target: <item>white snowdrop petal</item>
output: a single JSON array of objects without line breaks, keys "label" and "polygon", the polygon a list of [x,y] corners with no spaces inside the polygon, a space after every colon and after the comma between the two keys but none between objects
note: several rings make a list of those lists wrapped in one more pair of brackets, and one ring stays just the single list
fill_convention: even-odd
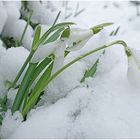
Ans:
[{"label": "white snowdrop petal", "polygon": [[39,46],[32,58],[31,61],[32,63],[36,63],[47,57],[54,52],[57,47],[58,47],[60,42],[58,41],[54,41],[56,42],[49,43],[43,46]]},{"label": "white snowdrop petal", "polygon": [[53,74],[57,71],[63,66],[64,62],[64,49],[66,49],[62,46],[60,46],[60,47],[56,49],[54,53],[55,55],[54,64],[53,65],[52,74]]},{"label": "white snowdrop petal", "polygon": [[44,46],[39,46],[39,47],[35,53],[31,60],[32,63],[36,63],[47,57],[52,53],[53,53],[53,52],[55,48],[55,46],[51,46],[48,45]]},{"label": "white snowdrop petal", "polygon": [[137,64],[140,66],[140,50],[137,50],[133,48],[131,48],[131,51],[134,58]]},{"label": "white snowdrop petal", "polygon": [[87,38],[87,39],[82,41],[76,45],[68,47],[67,50],[68,51],[75,51],[79,50],[84,47],[84,46],[88,41],[91,37]]},{"label": "white snowdrop petal", "polygon": [[134,49],[135,48],[130,48],[132,55],[133,56],[129,56],[128,59],[128,65],[127,76],[130,83],[134,86],[139,87],[140,85],[140,50]]},{"label": "white snowdrop petal", "polygon": [[66,39],[66,42],[68,46],[68,50],[73,51],[81,49],[86,43],[93,35],[93,34],[92,30],[88,29],[82,29],[76,28],[72,28],[70,32],[70,35],[68,39]]},{"label": "white snowdrop petal", "polygon": [[130,83],[134,86],[139,87],[140,85],[140,71],[139,67],[136,62],[135,60],[136,59],[132,57],[134,56],[130,56],[128,59],[128,65],[127,76]]},{"label": "white snowdrop petal", "polygon": [[82,29],[72,28],[70,32],[69,40],[68,41],[72,42],[70,41],[76,42],[80,40],[83,40],[89,37],[90,35],[90,38],[93,34],[92,30],[88,29]]}]

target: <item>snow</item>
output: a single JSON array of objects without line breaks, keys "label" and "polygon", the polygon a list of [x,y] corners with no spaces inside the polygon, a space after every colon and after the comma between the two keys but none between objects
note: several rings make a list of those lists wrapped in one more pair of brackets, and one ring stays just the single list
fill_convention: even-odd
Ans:
[{"label": "snow", "polygon": [[2,124],[1,131],[1,136],[2,138],[9,137],[21,123],[23,119],[21,114],[18,112],[17,112],[12,115],[11,111],[9,109],[6,113],[5,117]]},{"label": "snow", "polygon": [[[1,129],[0,137],[5,138],[37,138],[88,138],[86,139],[93,138],[140,138],[139,129],[140,131],[140,112],[139,75],[140,77],[138,66],[134,58],[130,57],[128,62],[124,49],[121,45],[116,45],[106,49],[104,55],[102,50],[76,63],[59,75],[56,79],[51,82],[45,90],[45,94],[41,98],[39,106],[28,114],[26,121],[22,122],[21,114],[17,112],[12,117],[10,110],[7,111]],[[104,22],[114,22],[115,24],[101,31],[98,35],[94,35],[81,50],[69,53],[63,62],[66,64],[75,58],[87,52],[110,42],[113,40],[121,39],[127,42],[128,46],[135,49],[137,52],[133,54],[139,62],[139,46],[140,42],[139,38],[140,30],[139,25],[140,17],[136,17],[135,8],[128,2],[106,1],[94,2],[80,1],[80,9],[85,8],[86,10],[75,18],[73,15],[64,21],[72,21],[78,23],[78,28],[89,28]],[[13,100],[18,89],[12,89],[7,92],[6,92],[5,81],[12,81],[27,57],[31,46],[33,30],[30,26],[26,35],[22,45],[28,49],[27,51],[24,47],[11,48],[7,50],[2,46],[2,41],[0,44],[0,96],[4,97],[5,91],[8,95],[8,106],[11,107]],[[2,36],[10,36],[19,40],[25,26],[26,22],[20,19],[18,14],[20,7],[20,3],[15,2],[11,4],[4,2],[5,3],[0,2],[0,14],[0,18],[2,9],[8,13],[8,18],[7,23],[2,15],[3,20],[0,23],[0,29],[3,30]],[[57,11],[61,9],[65,9],[60,2],[52,2],[50,5],[46,3],[42,4],[38,2],[28,2],[30,3],[29,7],[34,9],[32,21],[40,23],[43,28],[42,33],[43,33],[48,29],[55,19]],[[43,59],[52,52],[57,52],[57,55],[62,61],[60,49],[56,50],[56,46],[39,46],[38,52],[35,54],[37,59]],[[99,62],[96,74],[92,77],[86,79],[84,83],[80,83],[85,71],[93,65],[99,57]],[[119,33],[115,36],[110,36],[111,31],[115,30],[120,25]],[[76,2],[69,2],[68,7],[76,8]],[[56,61],[59,66],[55,68],[54,72],[63,65],[60,61]],[[15,9],[11,16],[8,12],[12,9],[8,7],[14,7]],[[9,20],[12,16],[16,18],[16,20]],[[64,13],[62,13],[62,17],[59,19],[63,20]],[[49,7],[47,11],[45,7]]]},{"label": "snow", "polygon": [[16,92],[17,94],[18,89],[12,89],[14,88],[10,89],[7,93],[8,104],[7,102],[8,106],[8,107],[12,107],[12,105],[16,96]]},{"label": "snow", "polygon": [[[12,20],[19,19],[20,17],[20,12],[18,6],[14,3],[9,3],[11,2],[6,3],[5,1],[4,5],[5,3],[5,8],[8,15],[8,20]],[[8,22],[9,22],[10,21],[8,21]]]},{"label": "snow", "polygon": [[33,1],[35,2],[29,2],[29,8],[33,10],[34,10],[33,14],[31,18],[31,20],[35,23],[39,23],[43,24],[52,25],[56,17],[57,13],[53,12],[52,12],[43,5],[38,1]]},{"label": "snow", "polygon": [[0,27],[0,35],[2,31],[7,19],[7,13],[4,6],[2,2],[0,2],[0,20],[1,18]]},{"label": "snow", "polygon": [[0,65],[0,73],[3,78],[4,82],[8,81],[6,80],[11,81],[13,81],[16,75],[24,62],[27,57],[29,53],[27,49],[26,51],[26,49],[22,47],[19,47],[15,48],[13,47],[7,50],[3,51],[3,48],[1,48],[0,53],[2,49],[3,53],[1,54]]},{"label": "snow", "polygon": [[[26,25],[26,21],[17,19],[13,20],[13,19],[9,21],[6,23],[2,36],[3,34],[3,37],[12,37],[17,41],[19,42],[21,38]],[[22,42],[25,48],[30,49],[31,47],[31,42],[30,42],[32,39],[33,34],[33,30],[31,26],[29,25],[25,34],[24,39],[23,37],[23,42]],[[12,23],[12,27],[11,29],[11,25]]]}]

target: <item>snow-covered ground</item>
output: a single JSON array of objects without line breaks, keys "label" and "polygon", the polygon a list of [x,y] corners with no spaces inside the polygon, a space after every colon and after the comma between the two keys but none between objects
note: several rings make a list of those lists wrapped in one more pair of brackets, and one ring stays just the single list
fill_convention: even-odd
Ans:
[{"label": "snow-covered ground", "polygon": [[[36,109],[31,111],[26,121],[22,123],[22,117],[18,113],[11,116],[10,111],[7,112],[1,128],[1,137],[8,138],[140,138],[140,92],[140,88],[130,84],[127,77],[127,69],[128,67],[126,55],[121,45],[117,45],[106,49],[105,54],[100,57],[100,59],[96,74],[92,78],[88,78],[85,82],[81,84],[80,81],[83,76],[86,69],[93,65],[98,58],[102,51],[92,55],[78,62],[69,68],[53,81],[45,91],[45,95],[42,96],[42,102],[43,106],[41,106]],[[105,22],[114,22],[114,25],[108,27],[100,33],[89,40],[85,47],[78,51],[72,52],[66,57],[65,62],[66,63],[80,55],[102,45],[107,44],[113,40],[121,39],[127,43],[129,47],[139,49],[140,39],[139,40],[140,32],[140,16],[136,16],[136,7],[129,2],[125,1],[126,2],[96,1],[81,1],[78,9],[76,6],[78,2],[69,2],[68,6],[73,9],[74,14],[75,8],[79,10],[85,8],[85,9],[82,13],[75,17],[72,14],[68,19],[64,19],[66,11],[62,7],[62,15],[59,20],[62,21],[75,21],[80,27],[87,28]],[[4,96],[6,91],[5,82],[8,80],[13,80],[29,53],[33,33],[33,29],[29,26],[23,42],[23,48],[22,46],[15,48],[13,47],[6,50],[0,42],[0,96]],[[18,40],[20,37],[25,25],[24,21],[19,20],[18,12],[19,12],[20,3],[16,2],[4,4],[0,1],[0,20],[0,31],[3,36],[12,36]],[[51,24],[57,12],[53,12],[52,19],[51,16],[48,23],[43,10],[40,11],[39,7],[34,4],[30,3],[32,8],[36,10],[33,21],[38,21],[44,27],[44,31]],[[62,2],[54,2],[50,3],[53,4],[52,9],[60,10],[62,6]],[[10,90],[8,94],[11,102],[15,96],[17,89],[13,90]],[[112,30],[114,30],[119,26],[120,26],[117,36],[109,36]],[[15,13],[11,15],[10,7],[16,7]],[[15,20],[11,20],[12,16],[14,16]],[[67,14],[71,13],[67,10]],[[50,11],[47,12],[51,15]],[[2,15],[1,13],[6,13]]]}]

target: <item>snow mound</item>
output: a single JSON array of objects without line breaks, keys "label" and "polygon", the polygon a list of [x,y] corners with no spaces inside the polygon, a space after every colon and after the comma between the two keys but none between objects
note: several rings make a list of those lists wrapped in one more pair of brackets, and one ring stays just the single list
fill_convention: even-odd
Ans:
[{"label": "snow mound", "polygon": [[8,15],[7,17],[7,13],[3,4],[3,2],[0,2],[0,35],[2,31],[6,22]]},{"label": "snow mound", "polygon": [[109,72],[105,74],[106,73],[97,72],[96,77],[87,80],[83,86],[72,90],[69,95],[60,100],[48,107],[43,107],[34,111],[27,121],[22,124],[10,138],[140,138],[140,134],[139,132],[140,126],[138,125],[140,122],[139,118],[140,112],[139,113],[140,105],[139,101],[140,99],[139,91],[130,86],[128,82],[126,77],[127,69],[126,59],[123,64],[121,63],[116,64],[116,67]]},{"label": "snow mound", "polygon": [[1,128],[1,132],[0,136],[3,138],[7,138],[16,130],[14,129],[18,129],[17,128],[21,123],[23,119],[21,114],[18,112],[17,112],[12,115],[11,111],[9,109],[5,115]]},{"label": "snow mound", "polygon": [[16,47],[18,48],[11,48],[3,52],[1,56],[0,63],[0,73],[3,78],[4,81],[8,81],[6,80],[10,81],[14,80],[14,79],[21,67],[27,57],[29,53],[25,48],[21,47]]},{"label": "snow mound", "polygon": [[[5,37],[12,37],[17,41],[19,42],[20,41],[24,30],[26,25],[26,21],[22,20],[21,20],[15,19],[17,20],[13,20],[6,23],[2,36]],[[29,25],[27,29],[22,42],[24,47],[30,50],[32,41],[33,31],[32,27]],[[11,27],[12,24],[12,29]]]},{"label": "snow mound", "polygon": [[33,10],[34,10],[33,14],[31,18],[31,19],[34,23],[38,23],[43,24],[52,25],[56,17],[57,13],[53,12],[52,12],[49,10],[42,4],[38,1],[33,1],[35,2],[29,2],[29,8]]}]

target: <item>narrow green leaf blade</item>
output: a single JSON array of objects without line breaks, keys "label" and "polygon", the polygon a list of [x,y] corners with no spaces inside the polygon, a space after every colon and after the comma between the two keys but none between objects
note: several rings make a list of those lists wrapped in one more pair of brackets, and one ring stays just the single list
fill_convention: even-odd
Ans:
[{"label": "narrow green leaf blade", "polygon": [[44,59],[36,68],[34,72],[33,78],[32,79],[32,83],[34,81],[45,68],[52,60],[52,59],[47,57],[47,58]]},{"label": "narrow green leaf blade", "polygon": [[41,27],[42,26],[38,25],[35,30],[35,34],[33,40],[32,47],[34,47],[36,43],[37,43],[40,38],[41,31]]},{"label": "narrow green leaf blade", "polygon": [[44,83],[50,78],[53,66],[53,63],[51,64],[50,65],[45,71],[40,78],[36,84],[33,90],[27,103],[25,106],[25,107],[22,112],[23,116],[24,118],[28,112],[32,109],[38,100],[38,98],[39,98],[41,93],[44,86]]},{"label": "narrow green leaf blade", "polygon": [[99,58],[90,69],[86,71],[83,77],[80,82],[82,82],[80,83],[84,82],[86,78],[93,77],[95,75],[97,68],[97,64],[98,66]]},{"label": "narrow green leaf blade", "polygon": [[53,42],[58,39],[61,33],[64,29],[65,28],[61,28],[59,29],[50,36],[43,44],[47,44],[48,43]]}]

